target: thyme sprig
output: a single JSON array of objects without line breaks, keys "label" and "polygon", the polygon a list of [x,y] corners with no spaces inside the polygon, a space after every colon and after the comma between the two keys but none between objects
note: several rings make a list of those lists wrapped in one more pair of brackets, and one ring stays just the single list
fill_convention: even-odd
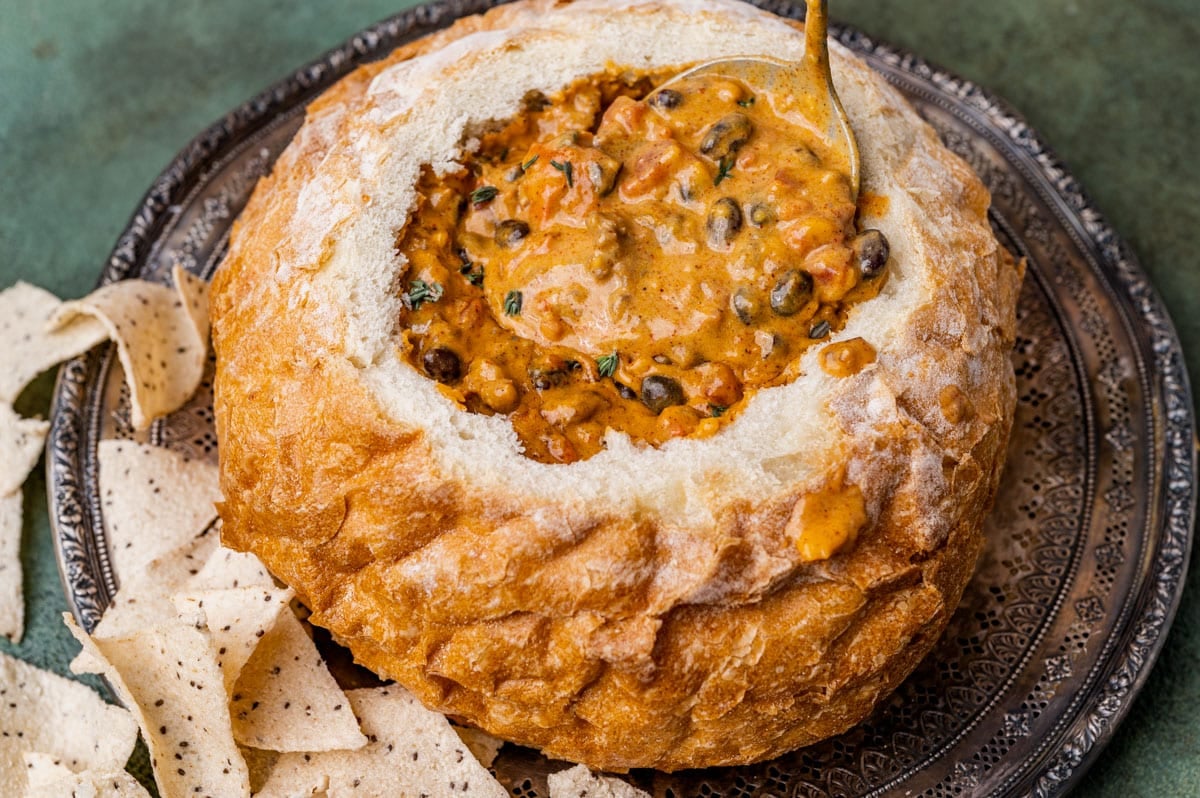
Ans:
[{"label": "thyme sprig", "polygon": [[416,311],[426,302],[437,302],[443,297],[444,287],[439,282],[427,282],[423,280],[417,279],[410,282],[409,291],[402,296],[402,303],[411,310]]},{"label": "thyme sprig", "polygon": [[470,195],[470,201],[476,205],[481,205],[491,201],[499,194],[499,189],[494,186],[486,185],[475,189]]},{"label": "thyme sprig", "polygon": [[729,178],[734,166],[734,162],[732,157],[726,156],[719,161],[719,168],[714,180],[714,186],[719,186],[725,179]]},{"label": "thyme sprig", "polygon": [[553,160],[550,161],[551,166],[564,174],[569,189],[573,187],[573,165],[571,161],[560,162]]},{"label": "thyme sprig", "polygon": [[616,372],[619,365],[619,355],[616,351],[612,353],[600,356],[596,361],[598,373],[602,377],[612,377]]}]

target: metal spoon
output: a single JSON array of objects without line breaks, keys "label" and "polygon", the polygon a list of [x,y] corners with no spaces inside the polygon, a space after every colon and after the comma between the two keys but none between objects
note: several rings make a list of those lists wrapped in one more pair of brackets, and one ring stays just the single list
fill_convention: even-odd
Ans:
[{"label": "metal spoon", "polygon": [[715,75],[742,81],[753,91],[769,99],[776,114],[814,132],[824,145],[823,159],[828,166],[848,176],[853,200],[857,200],[859,188],[859,155],[854,133],[832,83],[827,40],[827,0],[806,0],[805,51],[800,62],[784,61],[763,56],[726,58],[706,62],[676,76],[659,87],[656,92],[697,77]]}]

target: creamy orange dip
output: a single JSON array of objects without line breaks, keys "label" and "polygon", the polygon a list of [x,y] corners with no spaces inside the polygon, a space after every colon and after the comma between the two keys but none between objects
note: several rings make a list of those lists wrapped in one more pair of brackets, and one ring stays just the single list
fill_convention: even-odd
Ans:
[{"label": "creamy orange dip", "polygon": [[[677,436],[709,435],[730,419],[753,390],[792,381],[799,373],[799,354],[842,328],[850,305],[876,295],[885,278],[889,244],[879,231],[856,231],[856,204],[847,175],[830,167],[818,136],[775,112],[775,97],[754,93],[740,82],[708,75],[651,92],[663,75],[613,75],[578,83],[555,97],[530,94],[519,117],[480,136],[480,146],[458,172],[439,176],[428,169],[419,182],[420,203],[397,244],[409,263],[402,287],[403,355],[413,366],[444,385],[442,390],[471,412],[508,415],[528,457],[545,462],[572,462],[600,452],[610,427],[654,446]],[[864,194],[858,204],[880,201]]]}]

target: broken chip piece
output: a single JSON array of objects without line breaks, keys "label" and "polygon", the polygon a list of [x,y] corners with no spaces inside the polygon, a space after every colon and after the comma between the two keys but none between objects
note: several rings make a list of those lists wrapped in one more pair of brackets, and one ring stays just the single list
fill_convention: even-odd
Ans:
[{"label": "broken chip piece", "polygon": [[219,547],[216,533],[209,527],[187,543],[157,557],[138,572],[128,573],[121,580],[120,587],[93,633],[100,637],[122,637],[143,627],[156,625],[158,619],[171,615],[174,611],[171,599],[173,594],[212,587],[194,583],[206,562]]},{"label": "broken chip piece", "polygon": [[105,529],[118,581],[142,571],[154,559],[186,544],[216,517],[215,503],[220,497],[217,468],[209,462],[188,459],[170,449],[124,440],[104,440],[98,445],[99,481]]},{"label": "broken chip piece", "polygon": [[74,672],[97,672],[107,678],[122,702],[134,713],[150,752],[156,781],[164,798],[205,795],[237,797],[250,795],[248,771],[233,739],[221,672],[208,634],[177,619],[166,620],[161,626],[141,629],[121,638],[92,637],[83,632],[68,614],[63,619],[83,647],[83,654],[71,664]]},{"label": "broken chip piece", "polygon": [[250,553],[240,552],[218,546],[207,560],[193,579],[189,580],[190,588],[196,590],[211,590],[250,587],[274,588],[276,583],[257,556]]},{"label": "broken chip piece", "polygon": [[333,751],[321,753],[290,753],[279,756],[258,798],[280,798],[324,793],[328,798],[363,798],[410,795],[507,798],[508,793],[469,752],[444,716],[426,709],[416,698],[398,685],[347,691],[348,701],[370,742],[359,751]]},{"label": "broken chip piece", "polygon": [[149,792],[130,775],[122,770],[86,770],[78,773],[65,766],[59,757],[42,753],[27,753],[24,757],[26,768],[27,787],[26,798],[149,798]]},{"label": "broken chip piece", "polygon": [[250,587],[219,590],[208,590],[175,595],[173,599],[175,607],[185,622],[207,627],[217,654],[227,694],[231,694],[239,675],[255,649],[277,623],[282,612],[291,614],[289,604],[296,594],[290,589]]},{"label": "broken chip piece", "polygon": [[8,405],[0,401],[0,497],[19,491],[26,478],[36,464],[41,454],[50,424],[44,420],[23,418]]},{"label": "broken chip piece", "polygon": [[5,401],[0,400],[0,634],[18,643],[23,635],[24,607],[22,588],[22,571],[19,555],[22,526],[22,485],[40,456],[49,424],[45,421],[21,418]]},{"label": "broken chip piece", "polygon": [[242,669],[231,696],[230,708],[235,738],[242,745],[282,752],[312,752],[359,749],[367,743],[348,701],[301,623],[290,611],[285,609],[259,643]]},{"label": "broken chip piece", "polygon": [[4,655],[0,654],[0,742],[0,784],[12,789],[4,795],[20,795],[26,781],[24,755],[31,752],[41,752],[59,760],[62,765],[74,771],[88,770],[117,771],[122,769],[132,752],[137,736],[137,726],[130,713],[120,707],[109,705],[93,690],[85,685]]},{"label": "broken chip piece", "polygon": [[18,643],[23,635],[24,604],[22,586],[22,572],[19,554],[22,530],[22,512],[23,494],[19,491],[7,496],[0,496],[0,634]]},{"label": "broken chip piece", "polygon": [[571,768],[550,774],[548,780],[550,798],[624,798],[650,798],[649,794],[620,779],[596,774],[583,765],[577,765]]},{"label": "broken chip piece", "polygon": [[62,361],[81,354],[107,338],[107,332],[101,323],[85,316],[51,330],[50,321],[64,303],[51,293],[22,281],[0,292],[0,339],[4,344],[0,354],[0,403],[13,403],[26,385],[42,372]]},{"label": "broken chip piece", "polygon": [[105,285],[85,298],[63,303],[51,318],[52,331],[61,330],[81,317],[91,317],[100,322],[115,343],[130,391],[131,420],[135,429],[146,429],[154,419],[178,409],[194,394],[202,378],[207,354],[208,325],[207,316],[207,284],[177,266],[173,271],[174,287],[138,280],[125,280]]},{"label": "broken chip piece", "polygon": [[[184,544],[158,556],[141,570],[121,576],[120,588],[105,611],[94,633],[102,637],[120,637],[146,626],[151,626],[176,611],[171,598],[176,595],[244,587],[275,588],[275,583],[254,555],[243,554],[219,547],[217,524],[206,527]],[[155,534],[155,527],[143,528],[143,535]]]}]

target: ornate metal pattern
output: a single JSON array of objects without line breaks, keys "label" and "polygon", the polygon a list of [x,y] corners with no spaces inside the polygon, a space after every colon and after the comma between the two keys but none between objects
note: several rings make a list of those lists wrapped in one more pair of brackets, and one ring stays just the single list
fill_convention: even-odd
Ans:
[{"label": "ornate metal pattern", "polygon": [[[1061,795],[1075,782],[1111,736],[1147,676],[1174,613],[1190,548],[1196,497],[1195,425],[1180,344],[1160,301],[1134,259],[1037,134],[1013,111],[978,87],[846,27],[834,33],[906,94],[954,150],[972,165],[993,192],[993,223],[1002,242],[1028,261],[1014,361],[1020,402],[1008,461],[981,568],[934,653],[869,720],[840,737],[758,766],[668,774],[636,771],[627,778],[660,798],[706,796]],[[190,143],[153,185],[110,257],[100,283],[136,276],[161,280],[176,262],[206,277],[220,260],[231,221],[298,126],[303,103],[354,67],[460,16],[493,6],[493,0],[450,0],[400,14],[361,33],[226,116]],[[47,470],[60,567],[68,597],[84,628],[93,628],[118,583],[109,562],[96,484],[95,446],[102,438],[131,437],[127,402],[110,350],[102,348],[63,366],[56,391]],[[192,402],[142,435],[146,441],[215,459],[209,378]],[[494,769],[516,797],[545,796],[545,773],[561,766],[529,750],[505,747]],[[774,0],[759,4],[785,16],[800,17],[803,9]]]}]

